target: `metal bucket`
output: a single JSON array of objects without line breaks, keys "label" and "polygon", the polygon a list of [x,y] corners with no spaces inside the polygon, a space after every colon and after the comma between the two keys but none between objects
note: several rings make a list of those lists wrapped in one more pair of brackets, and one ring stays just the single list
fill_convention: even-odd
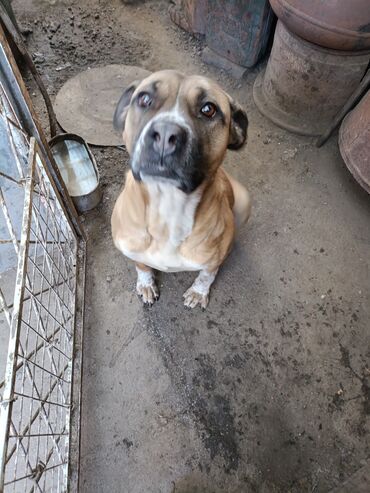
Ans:
[{"label": "metal bucket", "polygon": [[367,93],[360,102],[346,117],[343,121],[339,133],[339,146],[342,157],[351,173],[361,186],[370,194],[370,92]]},{"label": "metal bucket", "polygon": [[50,148],[69,193],[78,211],[82,213],[90,210],[98,205],[102,197],[102,193],[99,174],[94,157],[85,141],[80,136],[69,133],[64,133],[56,136],[50,140],[49,144]]},{"label": "metal bucket", "polygon": [[288,31],[282,22],[278,21],[271,54],[265,72],[260,74],[256,79],[253,90],[254,100],[260,112],[279,126],[298,134],[307,135],[321,135],[327,128],[336,114],[341,109],[360,82],[367,68],[369,61],[369,52],[346,52],[326,49],[305,41]]}]

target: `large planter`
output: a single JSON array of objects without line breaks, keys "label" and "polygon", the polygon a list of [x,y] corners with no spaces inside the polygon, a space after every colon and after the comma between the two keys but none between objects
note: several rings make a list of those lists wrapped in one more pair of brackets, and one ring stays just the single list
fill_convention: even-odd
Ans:
[{"label": "large planter", "polygon": [[354,177],[365,190],[370,194],[370,92],[367,93],[356,107],[346,117],[343,121],[339,133],[339,146],[341,154],[348,168]]},{"label": "large planter", "polygon": [[308,41],[330,49],[354,51],[370,49],[370,0],[270,0],[271,6],[280,20],[287,26],[289,30]]},{"label": "large planter", "polygon": [[319,135],[324,132],[338,111],[343,106],[362,78],[369,63],[369,52],[346,52],[326,49],[306,41],[289,32],[282,22],[278,21],[271,53],[265,72],[260,74],[255,81],[253,92],[254,101],[261,112],[278,125],[293,132],[304,135]]}]

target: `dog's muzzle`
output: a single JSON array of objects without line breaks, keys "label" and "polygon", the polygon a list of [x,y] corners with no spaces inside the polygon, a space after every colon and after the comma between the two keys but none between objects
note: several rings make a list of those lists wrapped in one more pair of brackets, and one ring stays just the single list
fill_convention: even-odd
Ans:
[{"label": "dog's muzzle", "polygon": [[163,120],[156,120],[150,123],[148,127],[144,129],[139,139],[135,148],[133,159],[134,172],[142,174],[161,175],[181,166],[181,162],[187,154],[187,149],[189,141],[189,137],[187,129],[175,122]]},{"label": "dog's muzzle", "polygon": [[163,164],[168,156],[172,156],[178,151],[184,150],[186,146],[188,138],[186,130],[176,123],[161,121],[155,121],[149,128],[144,139],[144,143],[153,155],[153,161],[157,161],[161,164]]},{"label": "dog's muzzle", "polygon": [[169,180],[184,192],[188,193],[194,190],[204,178],[203,172],[199,167],[200,157],[199,143],[194,137],[191,127],[185,122],[174,118],[170,114],[159,117],[150,122],[144,127],[135,145],[131,160],[131,167],[135,179],[145,181],[146,178],[165,180]]}]

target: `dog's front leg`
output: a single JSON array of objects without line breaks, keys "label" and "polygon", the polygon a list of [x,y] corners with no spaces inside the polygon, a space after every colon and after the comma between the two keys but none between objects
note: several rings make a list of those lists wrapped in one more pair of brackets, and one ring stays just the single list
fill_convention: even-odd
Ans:
[{"label": "dog's front leg", "polygon": [[152,305],[159,297],[159,291],[157,286],[155,280],[153,269],[143,264],[135,263],[137,272],[137,280],[136,289],[137,293],[142,299],[145,304]]},{"label": "dog's front leg", "polygon": [[209,294],[210,288],[216,277],[218,269],[211,272],[206,270],[201,270],[199,274],[190,288],[185,292],[183,296],[185,300],[184,303],[185,307],[194,308],[199,304],[203,310],[207,307],[209,300]]}]

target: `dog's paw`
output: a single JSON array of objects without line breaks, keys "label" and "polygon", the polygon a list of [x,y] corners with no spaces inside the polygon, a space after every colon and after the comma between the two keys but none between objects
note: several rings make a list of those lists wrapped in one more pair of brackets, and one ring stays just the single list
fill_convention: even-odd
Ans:
[{"label": "dog's paw", "polygon": [[149,306],[153,305],[155,301],[159,300],[159,291],[157,286],[155,282],[153,280],[153,283],[148,285],[137,284],[136,288],[137,294],[141,297],[144,304]]},{"label": "dog's paw", "polygon": [[208,292],[207,294],[201,293],[195,290],[194,287],[190,287],[184,294],[183,296],[184,300],[184,305],[189,308],[194,308],[199,305],[200,305],[203,310],[206,309],[207,305],[208,305],[209,299]]}]

